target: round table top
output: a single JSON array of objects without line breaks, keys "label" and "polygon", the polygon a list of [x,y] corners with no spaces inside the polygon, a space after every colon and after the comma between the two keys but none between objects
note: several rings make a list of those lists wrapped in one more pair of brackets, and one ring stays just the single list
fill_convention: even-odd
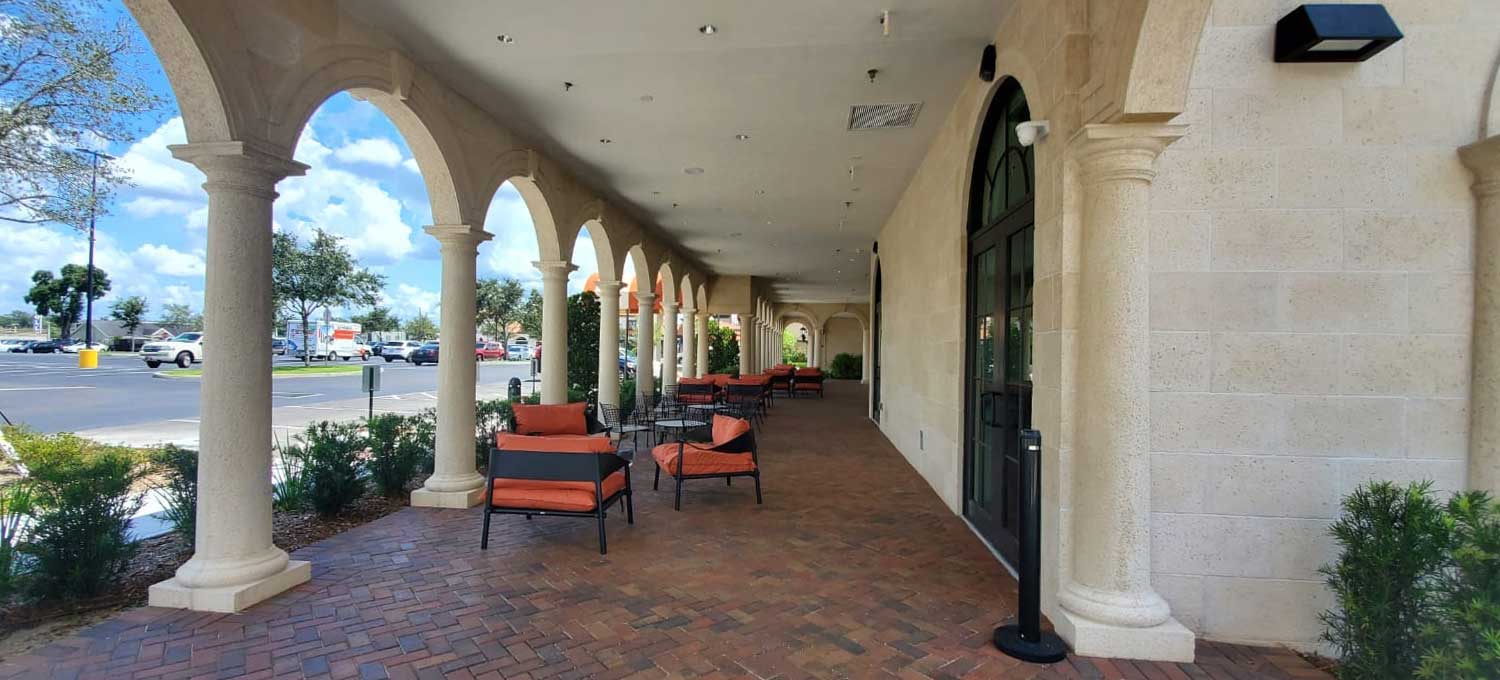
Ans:
[{"label": "round table top", "polygon": [[700,410],[715,411],[728,408],[728,406],[724,404],[687,404],[686,408],[690,410]]},{"label": "round table top", "polygon": [[693,428],[706,426],[708,423],[701,421],[686,419],[672,419],[668,420],[658,420],[655,424],[660,427],[669,428]]}]

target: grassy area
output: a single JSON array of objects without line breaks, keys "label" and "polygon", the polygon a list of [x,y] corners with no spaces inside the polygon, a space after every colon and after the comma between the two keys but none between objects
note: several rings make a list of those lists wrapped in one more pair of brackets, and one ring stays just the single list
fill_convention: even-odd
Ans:
[{"label": "grassy area", "polygon": [[[359,374],[363,364],[345,364],[341,365],[283,366],[275,366],[272,370],[273,377],[291,376]],[[161,372],[162,374],[171,377],[202,377],[202,368],[189,368],[187,369],[172,369]]]}]

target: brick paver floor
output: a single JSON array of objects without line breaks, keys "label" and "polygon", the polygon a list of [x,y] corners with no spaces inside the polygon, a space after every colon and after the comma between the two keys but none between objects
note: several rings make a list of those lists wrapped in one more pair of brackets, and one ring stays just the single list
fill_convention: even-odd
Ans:
[{"label": "brick paver floor", "polygon": [[1116,678],[1147,679],[1324,678],[1287,651],[1200,642],[1196,665],[1077,658],[1049,667],[1021,664],[992,650],[991,628],[1014,614],[1016,583],[863,415],[865,393],[858,385],[833,382],[826,399],[779,400],[760,438],[766,505],[755,506],[751,484],[698,481],[687,486],[682,513],[672,511],[670,491],[650,491],[651,459],[636,464],[636,526],[611,515],[608,557],[598,555],[592,520],[497,516],[489,551],[478,550],[479,511],[408,509],[298,551],[315,566],[312,581],[236,616],[147,608],[133,610],[35,653],[0,663],[0,678],[667,678]]}]

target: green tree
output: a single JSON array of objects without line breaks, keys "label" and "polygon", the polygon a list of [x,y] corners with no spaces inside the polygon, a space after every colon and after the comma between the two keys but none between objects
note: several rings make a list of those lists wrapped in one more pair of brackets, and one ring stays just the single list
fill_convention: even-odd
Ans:
[{"label": "green tree", "polygon": [[0,327],[31,327],[34,316],[33,312],[22,310],[15,310],[6,314],[0,315]]},{"label": "green tree", "polygon": [[596,398],[598,381],[599,352],[600,308],[598,297],[593,292],[582,292],[568,298],[568,365],[567,372],[570,388],[585,393],[591,402]]},{"label": "green tree", "polygon": [[728,327],[719,325],[716,319],[710,318],[707,325],[707,331],[709,335],[709,372],[719,374],[734,374],[738,373],[739,357],[739,344],[732,329]]},{"label": "green tree", "polygon": [[80,228],[87,226],[91,205],[106,203],[113,189],[129,180],[111,161],[100,163],[97,194],[90,192],[94,159],[73,150],[78,146],[101,147],[106,143],[132,140],[142,114],[156,108],[160,102],[143,77],[146,61],[132,37],[139,33],[129,19],[106,15],[95,2],[48,0],[8,0],[3,3],[4,39],[0,41],[0,126],[0,220],[25,223],[57,222]]},{"label": "green tree", "polygon": [[163,306],[162,317],[160,321],[162,325],[171,327],[175,329],[200,330],[202,326],[202,315],[194,313],[187,304],[179,303],[169,303]]},{"label": "green tree", "polygon": [[532,289],[521,306],[518,316],[523,332],[535,339],[542,335],[543,300],[539,291]]},{"label": "green tree", "polygon": [[410,339],[417,341],[424,341],[430,338],[436,337],[438,333],[438,327],[427,317],[425,313],[419,313],[418,316],[414,317],[405,324],[404,331]]},{"label": "green tree", "polygon": [[[276,304],[302,321],[303,335],[299,346],[309,348],[310,321],[318,311],[344,305],[373,306],[384,283],[384,277],[359,267],[357,261],[335,236],[318,228],[306,247],[293,234],[283,231],[273,235],[273,288]],[[303,352],[304,365],[310,365],[313,352]]]},{"label": "green tree", "polygon": [[[58,276],[47,270],[37,270],[32,277],[33,285],[25,297],[25,301],[35,306],[37,314],[52,317],[53,322],[60,328],[62,338],[71,338],[73,326],[79,322],[85,307],[84,298],[88,268],[83,265],[69,264],[62,267]],[[93,290],[89,292],[91,298],[97,300],[109,291],[111,286],[107,274],[96,266],[92,269],[94,273]]]},{"label": "green tree", "polygon": [[498,338],[508,343],[509,339],[508,326],[520,319],[524,301],[525,290],[516,279],[508,277],[503,279],[486,278],[478,281],[476,293],[476,319],[479,323],[481,331],[493,338]]},{"label": "green tree", "polygon": [[110,308],[111,318],[118,320],[131,336],[131,351],[136,351],[135,340],[136,331],[143,322],[148,309],[147,301],[142,296],[132,296],[113,302]]},{"label": "green tree", "polygon": [[369,313],[361,315],[353,315],[350,321],[360,324],[363,332],[387,332],[400,330],[402,324],[400,318],[395,316],[388,307],[374,306]]}]

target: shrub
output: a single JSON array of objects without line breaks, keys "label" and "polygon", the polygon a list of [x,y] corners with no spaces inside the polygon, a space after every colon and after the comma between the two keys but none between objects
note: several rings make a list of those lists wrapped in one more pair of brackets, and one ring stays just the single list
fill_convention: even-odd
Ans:
[{"label": "shrub", "polygon": [[1416,676],[1436,680],[1493,680],[1500,677],[1500,505],[1483,492],[1475,491],[1454,496],[1448,504],[1448,516],[1453,530],[1452,553],[1439,577],[1434,616],[1422,629],[1423,654]]},{"label": "shrub", "polygon": [[305,470],[306,452],[305,447],[288,442],[276,446],[280,461],[279,471],[273,471],[272,493],[274,510],[285,512],[301,512],[307,507],[309,496],[309,485]]},{"label": "shrub", "polygon": [[620,413],[625,414],[631,414],[634,410],[636,398],[637,383],[634,378],[621,378],[618,397]]},{"label": "shrub", "polygon": [[30,489],[26,484],[18,483],[5,487],[0,487],[0,603],[8,598],[15,590],[21,575],[24,571],[22,561],[15,547],[24,539],[22,535],[25,519],[31,510]]},{"label": "shrub", "polygon": [[[590,397],[597,392],[598,378],[600,309],[598,297],[592,292],[584,291],[568,298],[567,313],[568,324],[567,345],[568,351],[567,378],[570,391],[577,390]],[[591,404],[594,398],[589,398]]]},{"label": "shrub", "polygon": [[709,352],[708,373],[737,375],[739,366],[739,344],[732,329],[728,327],[719,325],[715,319],[710,318],[707,325],[707,331],[709,335]]},{"label": "shrub", "polygon": [[[572,389],[568,389],[567,399],[568,403],[587,402],[592,403],[590,399],[590,394],[580,390]],[[530,405],[541,404],[541,399],[540,394],[528,395],[521,398],[520,403]]]},{"label": "shrub", "polygon": [[398,414],[380,414],[371,419],[367,427],[370,450],[370,456],[367,464],[371,479],[379,492],[388,497],[400,497],[422,463],[424,452],[418,443],[415,431],[417,420]]},{"label": "shrub", "polygon": [[314,511],[325,516],[336,515],[364,493],[361,458],[367,443],[358,422],[340,423],[324,421],[309,425],[302,436],[305,446],[303,471],[307,479],[309,504]]},{"label": "shrub", "polygon": [[862,356],[845,353],[840,353],[835,356],[830,364],[829,374],[831,378],[840,379],[858,379],[862,377]]},{"label": "shrub", "polygon": [[406,418],[411,429],[410,435],[414,444],[420,453],[418,469],[426,473],[430,473],[434,470],[436,439],[436,408],[427,408]]},{"label": "shrub", "polygon": [[1337,674],[1344,680],[1369,680],[1412,677],[1421,656],[1417,640],[1420,626],[1432,611],[1435,598],[1434,577],[1449,546],[1449,530],[1441,507],[1431,498],[1431,482],[1416,483],[1404,488],[1385,481],[1360,486],[1342,501],[1343,516],[1329,529],[1342,549],[1338,562],[1319,569],[1337,599],[1337,607],[1320,616],[1327,627],[1323,638],[1339,651],[1342,661]]},{"label": "shrub", "polygon": [[483,468],[488,465],[489,454],[496,441],[496,434],[505,429],[513,413],[510,401],[501,399],[476,402],[476,432],[475,447],[476,467]]},{"label": "shrub", "polygon": [[163,479],[155,489],[164,502],[164,513],[176,532],[192,545],[195,539],[195,527],[197,500],[197,482],[198,452],[169,444],[151,452],[151,462]]},{"label": "shrub", "polygon": [[29,470],[28,482],[32,496],[34,522],[22,549],[30,563],[29,587],[37,595],[44,598],[92,596],[101,592],[122,572],[137,549],[128,536],[129,521],[141,504],[142,494],[132,488],[143,479],[149,468],[129,449],[99,445],[69,434],[27,438],[17,452]]}]

